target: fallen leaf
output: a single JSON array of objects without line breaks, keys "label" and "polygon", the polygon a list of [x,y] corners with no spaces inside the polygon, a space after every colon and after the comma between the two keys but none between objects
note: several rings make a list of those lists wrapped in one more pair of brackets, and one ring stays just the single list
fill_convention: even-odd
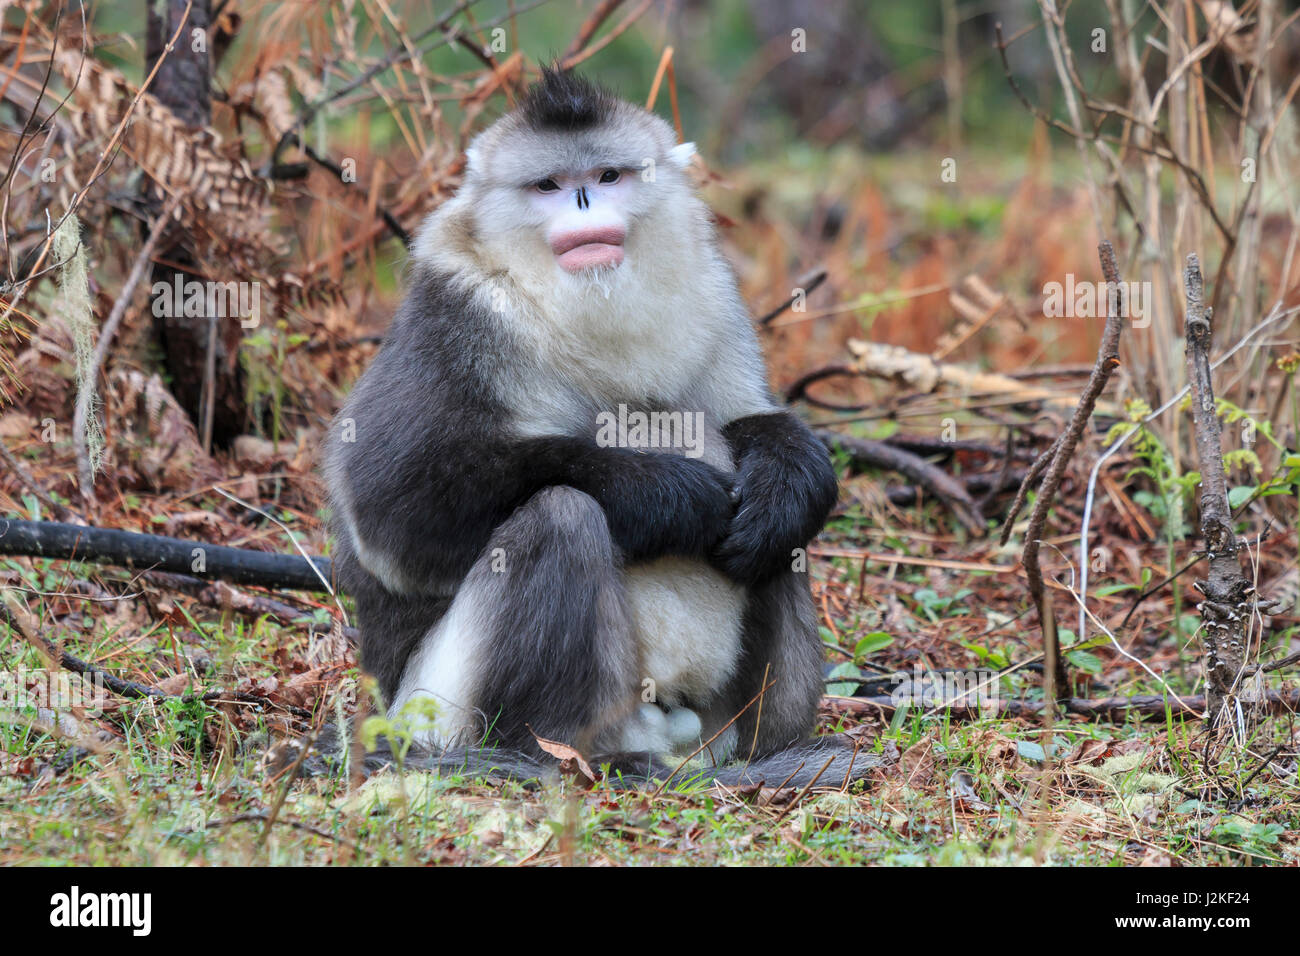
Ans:
[{"label": "fallen leaf", "polygon": [[539,747],[561,761],[560,767],[561,773],[570,773],[579,772],[593,783],[597,780],[596,774],[578,751],[569,745],[543,738],[536,734],[530,726],[526,724],[527,729],[532,733]]}]

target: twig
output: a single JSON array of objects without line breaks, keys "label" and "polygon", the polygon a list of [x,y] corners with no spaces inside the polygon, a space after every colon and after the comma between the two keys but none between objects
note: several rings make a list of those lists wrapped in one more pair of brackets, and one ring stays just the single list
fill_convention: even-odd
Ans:
[{"label": "twig", "polygon": [[[388,208],[381,204],[376,204],[375,209],[394,236],[399,239],[405,248],[409,250],[412,246],[413,238],[411,234]],[[291,139],[311,161],[333,173],[339,180],[343,182],[344,170],[340,165],[332,160],[317,153],[309,144],[303,143],[295,133]]]},{"label": "twig", "polygon": [[[205,605],[221,610],[227,610],[251,619],[270,618],[286,625],[300,624],[310,617],[315,605],[295,606],[262,594],[245,592],[223,581],[204,580],[188,575],[155,571],[143,573],[146,581],[159,587],[178,591]],[[343,637],[356,647],[360,634],[355,627],[342,626]]]},{"label": "twig", "polygon": [[[1204,696],[1184,697],[1181,704],[1159,695],[1136,695],[1131,697],[1087,698],[1064,698],[1056,702],[1064,712],[1094,720],[1122,722],[1132,718],[1163,720],[1168,712],[1179,719],[1201,719],[1205,712],[1206,701]],[[1013,718],[1035,718],[1043,713],[1043,703],[1039,701],[1001,700],[979,703],[954,705],[935,709],[934,714],[957,720],[987,720],[994,717]],[[828,697],[822,699],[822,707],[834,713],[890,718],[899,710],[915,706],[888,696],[860,697]],[[1270,711],[1276,713],[1294,713],[1300,710],[1300,688],[1284,691],[1270,691],[1263,697]]]},{"label": "twig", "polygon": [[1300,661],[1300,650],[1278,660],[1263,665],[1261,669],[1266,672],[1272,672],[1294,664]]},{"label": "twig", "polygon": [[1120,623],[1118,630],[1125,628],[1140,605],[1146,600],[1160,591],[1204,559],[1204,555],[1200,554],[1194,557],[1173,573],[1165,577],[1158,583],[1150,586],[1135,597],[1127,613]]},{"label": "twig", "polygon": [[1269,766],[1276,757],[1280,755],[1285,748],[1285,745],[1277,745],[1263,760],[1257,768],[1243,780],[1239,787],[1240,791],[1244,792],[1251,782],[1265,769]]},{"label": "twig", "polygon": [[1104,220],[1099,196],[1085,140],[1096,138],[1095,133],[1090,137],[1085,131],[1075,89],[1069,79],[1062,47],[1068,51],[1068,39],[1065,35],[1064,23],[1054,0],[1037,0],[1044,24],[1044,34],[1058,77],[1071,121],[1072,137],[1075,141],[1084,170],[1088,173],[1086,178],[1095,222],[1098,232],[1104,231]]},{"label": "twig", "polygon": [[156,687],[114,676],[101,668],[57,647],[41,633],[28,616],[12,599],[6,597],[0,604],[0,620],[37,650],[50,666],[64,669],[82,676],[89,677],[118,696],[134,699],[176,700],[186,703],[231,700],[256,706],[261,709],[271,706],[278,706],[302,719],[311,719],[310,711],[293,705],[273,702],[268,698],[240,691],[214,690],[199,694],[177,695],[168,693]]},{"label": "twig", "polygon": [[[960,476],[954,476],[957,480],[961,481],[980,509],[982,514],[1000,493],[1015,487],[1018,482],[1022,480],[1023,472],[1019,470],[1004,470],[997,472],[966,473]],[[886,488],[886,496],[891,503],[903,507],[910,507],[915,505],[918,495],[926,493],[921,487],[910,485],[899,485]]]},{"label": "twig", "polygon": [[[426,46],[412,50],[403,45],[399,45],[377,62],[339,88],[323,94],[306,106],[290,127],[282,134],[263,169],[263,174],[280,167],[283,152],[300,132],[308,126],[322,108],[354,92],[388,69],[458,41],[459,33],[450,29],[453,19],[474,5],[479,0],[462,0],[433,24],[411,38],[412,44],[418,44],[438,33],[444,34]],[[489,30],[550,1],[533,0],[480,24],[478,29]]]},{"label": "twig", "polygon": [[657,797],[661,795],[668,784],[692,759],[702,752],[729,728],[757,702],[761,701],[768,690],[775,685],[775,680],[764,684],[745,706],[720,728],[716,733],[683,759],[661,784],[656,790],[653,796]]},{"label": "twig", "polygon": [[856,377],[863,377],[865,373],[853,366],[842,364],[831,364],[808,372],[795,381],[786,391],[785,399],[788,404],[802,399],[809,405],[831,411],[844,412],[854,412],[876,407],[877,402],[870,402],[859,405],[846,405],[827,402],[816,398],[808,393],[809,386],[824,379],[843,376]]},{"label": "twig", "polygon": [[1051,460],[1047,465],[1026,533],[1022,559],[1031,596],[1037,608],[1044,642],[1044,698],[1048,703],[1046,714],[1051,716],[1051,703],[1068,685],[1068,676],[1060,649],[1053,610],[1045,590],[1039,559],[1041,540],[1046,519],[1067,466],[1091,416],[1097,400],[1119,362],[1118,349],[1124,309],[1119,299],[1124,289],[1119,276],[1111,243],[1104,239],[1099,246],[1099,256],[1108,291],[1106,324],[1096,363],[1066,432],[1055,445]]},{"label": "twig", "polygon": [[91,561],[142,570],[156,570],[195,575],[195,559],[202,559],[203,569],[200,573],[210,580],[316,592],[326,591],[331,572],[331,559],[321,556],[304,557],[251,550],[115,529],[0,518],[0,554]]},{"label": "twig", "polygon": [[[1083,640],[1086,632],[1086,601],[1089,570],[1088,553],[1091,518],[1095,496],[1096,482],[1103,466],[1115,454],[1140,430],[1140,426],[1148,424],[1178,404],[1190,392],[1190,385],[1185,385],[1162,405],[1143,418],[1106,448],[1094,463],[1089,475],[1079,544],[1080,586],[1081,603],[1078,636],[1078,640]],[[1209,366],[1211,370],[1217,369],[1262,332],[1282,320],[1292,317],[1300,310],[1300,306],[1284,309],[1282,301],[1277,300],[1268,315]]]},{"label": "twig", "polygon": [[594,35],[605,21],[620,7],[625,0],[601,0],[581,26],[577,34],[563,55],[562,60],[567,60],[574,57],[587,47]]},{"label": "twig", "polygon": [[1027,498],[1029,489],[1041,476],[1043,472],[1054,459],[1064,437],[1063,434],[1056,437],[1051,445],[1038,457],[1022,479],[1003,526],[1000,536],[1000,544],[1005,545],[1009,540],[1014,528],[1014,523]]},{"label": "twig", "polygon": [[817,429],[814,434],[831,450],[838,448],[848,453],[856,465],[882,468],[903,474],[936,498],[944,502],[961,524],[976,537],[987,534],[987,522],[975,501],[963,483],[915,454],[879,441],[858,438],[823,429]]},{"label": "twig", "polygon": [[836,758],[837,754],[832,754],[821,768],[801,791],[790,801],[773,822],[778,824],[796,806],[800,803]]},{"label": "twig", "polygon": [[668,82],[670,103],[674,127],[677,134],[678,142],[684,142],[684,135],[679,106],[675,74],[673,64],[674,48],[670,45],[664,47],[647,99],[646,107],[647,111],[653,111],[661,84],[666,75]]},{"label": "twig", "polygon": [[1192,407],[1195,440],[1201,477],[1201,530],[1209,563],[1207,579],[1195,583],[1206,599],[1200,606],[1203,623],[1204,662],[1210,727],[1221,726],[1225,720],[1232,724],[1242,739],[1254,723],[1253,704],[1240,693],[1240,683],[1251,653],[1245,627],[1256,600],[1255,590],[1243,575],[1238,554],[1240,546],[1232,525],[1221,445],[1221,425],[1216,409],[1209,359],[1212,310],[1205,307],[1203,281],[1197,254],[1187,255],[1184,277],[1186,296],[1185,324],[1188,377],[1193,392]]},{"label": "twig", "polygon": [[[173,831],[172,835],[187,835],[195,833],[205,833],[210,830],[247,822],[268,822],[268,813],[263,811],[254,811],[227,818],[207,822],[201,826],[186,827]],[[348,838],[297,820],[280,819],[269,821],[351,846],[355,846],[354,842]]]},{"label": "twig", "polygon": [[17,459],[2,440],[0,440],[0,457],[22,485],[28,489],[38,500],[48,508],[55,517],[63,518],[68,516],[69,510],[56,502],[38,485],[33,477]]},{"label": "twig", "polygon": [[311,751],[319,735],[319,731],[314,728],[303,742],[294,763],[283,773],[283,780],[272,806],[266,816],[264,829],[259,840],[259,845],[264,845],[272,830],[284,805],[290,789],[300,773],[303,765]]},{"label": "twig", "polygon": [[777,307],[758,319],[757,323],[761,328],[766,326],[792,306],[801,296],[805,297],[809,295],[827,280],[828,274],[827,270],[822,267],[800,280],[800,289]]},{"label": "twig", "polygon": [[627,30],[648,11],[653,4],[654,0],[643,0],[640,4],[625,16],[618,24],[613,27],[598,41],[578,52],[563,58],[562,63],[562,70],[571,70],[593,56],[606,47]]}]

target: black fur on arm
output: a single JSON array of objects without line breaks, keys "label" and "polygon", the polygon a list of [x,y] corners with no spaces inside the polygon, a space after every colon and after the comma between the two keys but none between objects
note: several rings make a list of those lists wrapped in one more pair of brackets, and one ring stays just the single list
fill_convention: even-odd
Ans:
[{"label": "black fur on arm", "polygon": [[568,485],[593,497],[603,508],[612,538],[628,562],[644,561],[667,555],[703,557],[722,539],[734,510],[734,479],[701,460],[599,445],[589,440],[574,438],[541,438],[530,440],[533,474],[543,478],[546,485]]},{"label": "black fur on arm", "polygon": [[354,507],[359,527],[365,529],[366,544],[385,553],[416,581],[429,583],[437,592],[459,582],[485,546],[494,528],[534,494],[549,486],[566,485],[591,495],[604,509],[612,539],[629,563],[671,554],[702,557],[723,537],[733,510],[731,477],[701,461],[599,446],[589,440],[560,436],[511,441],[501,436],[473,438],[446,428],[437,436],[427,433],[384,443],[391,449],[422,447],[434,456],[423,462],[408,459],[399,452],[376,457],[360,483],[353,472]]},{"label": "black fur on arm", "polygon": [[357,411],[357,446],[338,453],[348,458],[348,494],[360,546],[351,548],[362,564],[370,557],[368,569],[389,591],[447,594],[454,590],[486,544],[494,527],[506,518],[527,487],[513,457],[505,454],[500,441],[475,441],[468,435],[450,428],[435,432],[413,422],[401,428],[390,421],[371,421],[364,410]]},{"label": "black fur on arm", "polygon": [[739,506],[725,537],[714,550],[710,560],[734,581],[747,584],[757,583],[792,565],[794,549],[803,548],[821,530],[837,498],[837,480],[826,449],[803,422],[789,411],[753,415],[734,420],[722,429],[737,463]]},{"label": "black fur on arm", "polygon": [[349,539],[339,508],[348,508],[359,542],[341,568],[345,587],[355,591],[363,566],[392,593],[452,594],[493,532],[533,487],[526,465],[501,428],[508,415],[489,384],[484,365],[503,351],[489,316],[471,304],[469,294],[453,288],[446,277],[417,267],[407,295],[374,362],[358,382],[331,429],[327,467],[338,538]]},{"label": "black fur on arm", "polygon": [[[345,587],[354,591],[368,554],[368,573],[391,592],[447,595],[456,588],[499,524],[536,492],[553,485],[569,485],[592,496],[604,509],[612,536],[627,561],[647,560],[666,554],[704,556],[723,536],[733,511],[733,478],[699,460],[599,446],[589,438],[559,436],[519,439],[507,434],[509,417],[484,372],[489,362],[509,360],[509,347],[486,316],[437,274],[419,270],[379,355],[354,390],[331,431],[330,471],[334,506],[349,505],[362,548],[344,549],[340,570]],[[347,531],[336,515],[335,529],[343,539]]]}]

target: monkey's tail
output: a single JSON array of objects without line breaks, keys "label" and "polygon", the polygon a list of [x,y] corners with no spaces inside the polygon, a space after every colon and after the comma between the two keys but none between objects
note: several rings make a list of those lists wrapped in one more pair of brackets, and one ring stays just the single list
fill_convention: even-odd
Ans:
[{"label": "monkey's tail", "polygon": [[[818,737],[752,760],[709,766],[670,764],[650,753],[619,753],[592,758],[590,767],[605,770],[605,783],[616,789],[647,789],[665,784],[678,788],[717,784],[733,787],[841,787],[867,776],[880,761],[876,754],[858,749],[844,736]],[[560,765],[522,752],[484,747],[462,747],[440,751],[412,748],[399,759],[385,741],[374,750],[365,753],[359,770],[366,776],[396,765],[408,770],[536,784],[556,776]],[[348,765],[346,738],[331,724],[324,727],[306,757],[301,756],[301,742],[293,741],[270,750],[265,759],[269,770],[279,773],[298,762],[302,776],[327,776]]]},{"label": "monkey's tail", "polygon": [[783,750],[742,762],[738,761],[711,766],[665,764],[661,758],[648,754],[620,754],[600,759],[601,765],[608,765],[606,780],[614,787],[642,788],[661,785],[665,781],[674,786],[721,784],[730,787],[804,788],[812,785],[837,789],[865,777],[879,764],[879,757],[874,752],[859,750],[847,737],[825,736],[797,743]]}]

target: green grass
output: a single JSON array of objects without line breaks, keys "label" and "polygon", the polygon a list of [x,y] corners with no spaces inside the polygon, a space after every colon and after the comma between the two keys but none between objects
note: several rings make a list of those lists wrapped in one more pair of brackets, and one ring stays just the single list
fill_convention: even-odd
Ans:
[{"label": "green grass", "polygon": [[[901,712],[888,722],[825,719],[825,727],[849,727],[880,764],[870,778],[843,789],[833,780],[805,795],[790,790],[743,793],[695,784],[669,788],[662,794],[591,787],[560,777],[533,786],[388,770],[358,786],[344,774],[287,782],[263,768],[264,742],[287,728],[283,713],[249,714],[227,703],[115,699],[103,716],[56,727],[30,710],[0,725],[0,864],[120,865],[209,864],[375,864],[964,865],[1261,864],[1300,861],[1296,832],[1300,819],[1293,762],[1249,776],[1290,731],[1280,722],[1267,723],[1246,749],[1226,748],[1207,767],[1200,728],[1194,723],[1105,725],[1065,720],[1050,731],[1026,721],[993,719],[962,723],[937,713]],[[132,679],[166,680],[165,669],[201,642],[215,648],[203,674],[191,673],[192,691],[232,688],[276,674],[276,663],[307,652],[299,629],[237,620],[199,622],[184,636],[158,626],[131,642],[112,622],[90,618],[86,635],[63,634],[69,647]],[[355,668],[340,668],[311,705],[318,715],[335,713],[356,686]],[[919,633],[958,612],[919,588],[907,599]],[[899,630],[890,644],[871,643],[868,656],[897,667],[915,645]],[[4,667],[39,667],[36,652],[14,637],[7,645]],[[1033,695],[1033,679],[1005,678],[1003,691]]]}]

